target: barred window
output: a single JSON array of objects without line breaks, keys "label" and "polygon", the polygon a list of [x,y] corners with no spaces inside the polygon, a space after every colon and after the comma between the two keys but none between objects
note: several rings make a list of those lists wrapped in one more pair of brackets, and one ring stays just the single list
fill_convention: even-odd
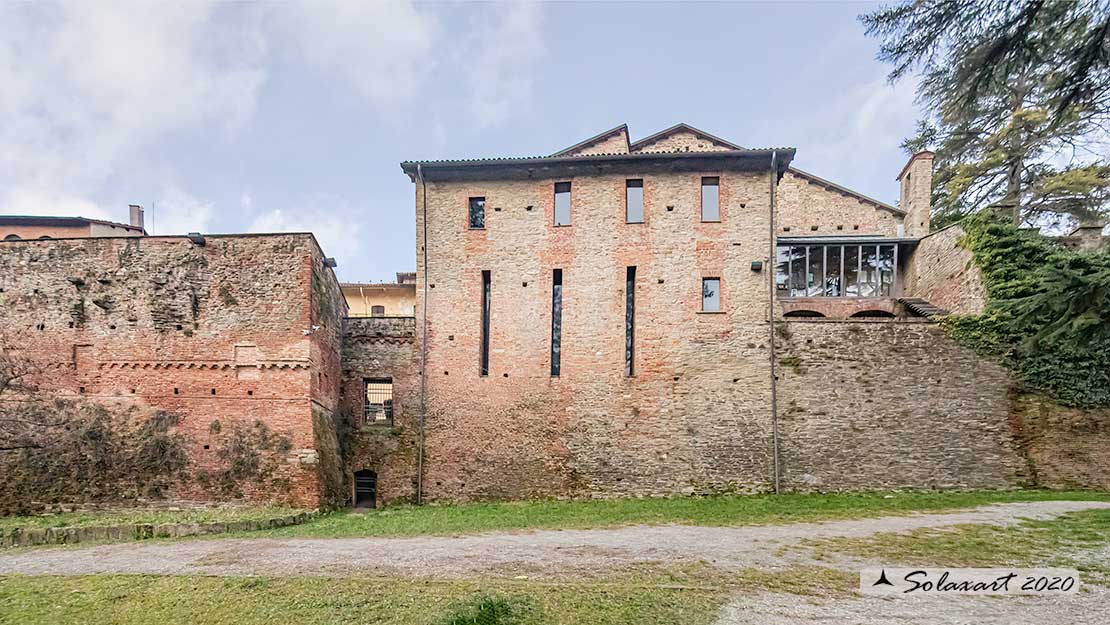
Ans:
[{"label": "barred window", "polygon": [[372,378],[365,380],[364,422],[369,425],[380,424],[392,424],[393,418],[393,407],[392,378]]}]

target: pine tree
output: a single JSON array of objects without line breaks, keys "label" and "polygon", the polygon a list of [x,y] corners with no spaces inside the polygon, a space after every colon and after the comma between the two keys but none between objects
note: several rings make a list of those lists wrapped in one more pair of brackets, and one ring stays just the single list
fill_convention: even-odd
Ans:
[{"label": "pine tree", "polygon": [[919,71],[918,99],[928,112],[915,137],[906,140],[902,146],[911,152],[933,146],[937,152],[934,197],[936,226],[984,208],[1011,214],[1014,222],[1042,226],[1065,222],[1102,222],[1110,212],[1110,23],[1110,0],[955,0],[917,1],[878,10],[860,17],[869,34],[882,40],[878,58],[892,64],[891,82]]}]

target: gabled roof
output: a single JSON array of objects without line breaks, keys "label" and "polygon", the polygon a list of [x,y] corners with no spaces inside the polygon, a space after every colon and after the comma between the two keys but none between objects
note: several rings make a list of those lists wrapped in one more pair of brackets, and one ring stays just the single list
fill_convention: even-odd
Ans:
[{"label": "gabled roof", "polygon": [[819,186],[823,186],[829,189],[855,198],[865,203],[871,204],[878,208],[884,209],[899,215],[905,215],[906,211],[898,207],[867,196],[863,194],[794,167],[789,167],[788,171],[793,174],[805,179],[810,182]]},{"label": "gabled roof", "polygon": [[687,132],[706,140],[713,142],[723,147],[733,150],[741,150],[745,148],[684,123],[680,123],[671,127],[634,142],[630,146],[630,151],[635,151],[658,140],[680,132]]},{"label": "gabled roof", "polygon": [[595,144],[619,134],[623,133],[626,141],[626,153],[631,151],[628,142],[628,129],[627,124],[622,124],[618,126],[594,136],[574,145],[552,154],[551,157],[557,157],[570,155],[573,153],[589,147]]}]

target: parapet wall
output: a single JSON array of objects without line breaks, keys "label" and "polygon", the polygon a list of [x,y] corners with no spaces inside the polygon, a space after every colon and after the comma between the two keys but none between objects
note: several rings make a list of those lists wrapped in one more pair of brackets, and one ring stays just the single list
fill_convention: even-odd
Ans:
[{"label": "parapet wall", "polygon": [[906,272],[904,292],[906,297],[921,298],[942,309],[954,314],[977,314],[983,311],[986,301],[986,294],[979,269],[975,264],[972,253],[958,244],[965,232],[957,224],[932,233],[921,239],[912,255]]}]

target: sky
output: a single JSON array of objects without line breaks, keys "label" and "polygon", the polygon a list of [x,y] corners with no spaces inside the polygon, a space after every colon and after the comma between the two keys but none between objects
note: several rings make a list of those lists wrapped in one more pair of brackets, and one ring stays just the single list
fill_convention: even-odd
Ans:
[{"label": "sky", "polygon": [[344,281],[391,281],[395,272],[415,269],[414,187],[398,166],[401,160],[547,155],[625,122],[633,141],[682,121],[746,147],[797,147],[795,166],[884,201],[897,202],[896,177],[907,157],[898,147],[917,120],[913,82],[886,83],[888,67],[874,59],[879,42],[866,37],[856,18],[876,4],[839,2],[711,3],[388,3],[315,1],[272,3],[0,3],[0,214],[76,215],[127,222],[127,205],[143,205],[152,234],[313,231]]}]

